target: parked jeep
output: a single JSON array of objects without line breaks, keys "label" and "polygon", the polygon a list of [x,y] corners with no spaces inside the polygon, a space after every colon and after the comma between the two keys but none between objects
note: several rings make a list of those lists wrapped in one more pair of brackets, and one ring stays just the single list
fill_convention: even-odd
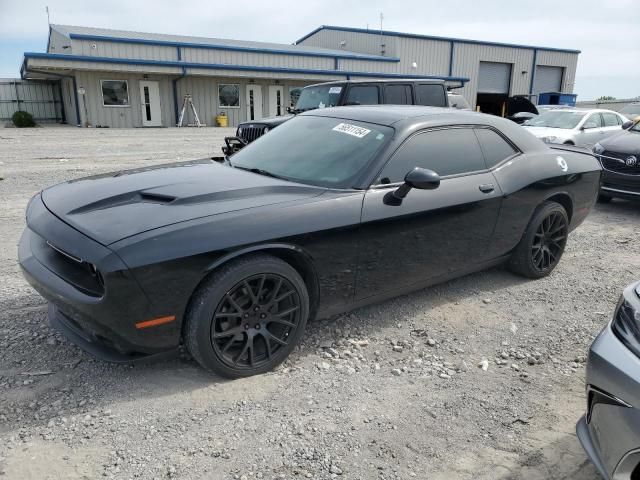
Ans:
[{"label": "parked jeep", "polygon": [[300,113],[314,109],[339,106],[383,104],[406,105],[417,105],[443,107],[449,107],[449,103],[445,81],[440,79],[421,79],[395,80],[358,80],[336,81],[306,86],[302,89],[298,100],[294,108],[288,108],[289,115],[244,122],[238,125],[235,137],[225,137],[226,146],[222,148],[225,155],[229,155]]}]

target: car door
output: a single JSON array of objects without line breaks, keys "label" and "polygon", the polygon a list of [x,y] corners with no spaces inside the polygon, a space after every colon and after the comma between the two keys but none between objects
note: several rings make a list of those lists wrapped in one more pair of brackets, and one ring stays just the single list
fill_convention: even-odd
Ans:
[{"label": "car door", "polygon": [[602,120],[600,112],[596,112],[589,115],[584,119],[582,124],[580,127],[580,132],[577,138],[577,145],[589,147],[597,143],[603,134],[602,129]]},{"label": "car door", "polygon": [[[360,299],[445,277],[486,260],[489,243],[497,220],[502,199],[500,189],[491,172],[487,170],[478,140],[472,128],[448,128],[420,131],[408,138],[392,156],[365,195],[363,203],[356,295]],[[441,184],[434,190],[412,189],[400,205],[385,204],[385,197],[401,184],[406,173],[416,167],[428,168],[441,175]]]}]

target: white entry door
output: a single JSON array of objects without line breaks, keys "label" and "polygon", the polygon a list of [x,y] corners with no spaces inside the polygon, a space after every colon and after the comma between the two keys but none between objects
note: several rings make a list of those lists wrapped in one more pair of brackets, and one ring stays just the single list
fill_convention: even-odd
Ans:
[{"label": "white entry door", "polygon": [[252,84],[247,84],[246,89],[246,99],[247,117],[246,121],[251,121],[258,120],[263,118],[262,107],[262,88],[260,85]]},{"label": "white entry door", "polygon": [[284,115],[286,106],[284,95],[284,87],[279,85],[270,85],[269,88],[269,115],[273,117],[280,116]]},{"label": "white entry door", "polygon": [[142,125],[150,127],[157,126],[162,126],[160,96],[159,89],[159,85],[157,81],[139,81],[141,101],[142,113]]}]

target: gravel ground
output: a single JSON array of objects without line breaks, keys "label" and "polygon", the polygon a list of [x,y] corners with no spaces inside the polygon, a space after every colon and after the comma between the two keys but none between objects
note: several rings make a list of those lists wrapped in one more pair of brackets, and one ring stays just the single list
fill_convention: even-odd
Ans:
[{"label": "gravel ground", "polygon": [[598,206],[581,227],[571,235],[563,260],[550,278],[528,282],[501,269],[493,269],[331,319],[310,323],[304,342],[275,373],[230,382],[204,373],[187,355],[155,365],[116,366],[93,360],[46,325],[46,304],[23,280],[16,261],[16,246],[24,224],[24,207],[33,193],[56,182],[100,172],[217,154],[225,129],[91,130],[60,127],[28,130],[0,129],[0,246],[0,477],[15,479],[93,478],[262,479],[554,479],[595,480],[598,476],[582,452],[573,429],[584,408],[584,360],[589,343],[610,317],[621,289],[640,275],[640,245],[637,241],[640,207],[622,200]]}]

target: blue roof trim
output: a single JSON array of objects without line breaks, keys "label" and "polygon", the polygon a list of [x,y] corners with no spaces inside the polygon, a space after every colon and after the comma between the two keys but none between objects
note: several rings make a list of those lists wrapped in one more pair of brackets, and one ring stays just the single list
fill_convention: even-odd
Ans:
[{"label": "blue roof trim", "polygon": [[545,51],[550,51],[580,54],[580,50],[535,46],[527,45],[475,40],[458,38],[406,33],[402,32],[367,29],[322,25],[304,36],[295,42],[296,45],[300,43],[324,29],[356,33],[364,33],[377,35],[392,36],[430,40],[447,41],[452,41],[457,43],[492,46],[513,48],[526,49],[535,49]]},{"label": "blue roof trim", "polygon": [[30,52],[24,52],[25,59],[32,58],[92,62],[114,64],[142,65],[184,68],[191,68],[247,71],[327,75],[334,76],[385,78],[412,79],[439,79],[452,81],[469,82],[468,78],[462,77],[384,73],[366,72],[358,71],[324,70],[281,67],[268,67],[244,65],[198,63],[178,61],[171,61],[136,59],[129,59],[106,57],[98,57],[62,54],[53,54]]},{"label": "blue roof trim", "polygon": [[401,60],[396,57],[386,57],[371,55],[353,53],[337,54],[332,53],[316,52],[291,51],[280,49],[249,47],[244,47],[220,44],[211,44],[188,42],[181,42],[132,38],[79,34],[71,33],[69,38],[77,40],[102,41],[106,42],[161,46],[193,48],[197,48],[228,51],[234,51],[256,53],[279,54],[298,56],[329,58],[339,58],[386,62],[398,62]]}]

